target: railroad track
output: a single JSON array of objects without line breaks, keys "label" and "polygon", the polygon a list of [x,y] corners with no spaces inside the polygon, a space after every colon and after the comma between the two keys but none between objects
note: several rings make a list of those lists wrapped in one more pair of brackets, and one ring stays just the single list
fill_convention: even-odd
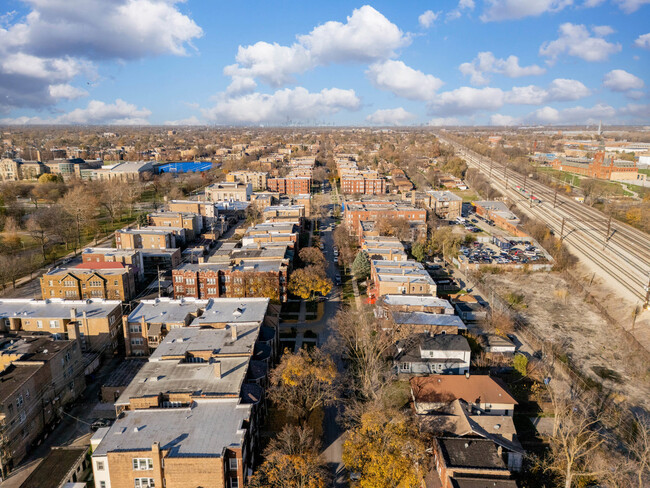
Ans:
[{"label": "railroad track", "polygon": [[[575,201],[536,181],[525,177],[501,164],[467,149],[457,143],[440,138],[442,141],[451,144],[467,162],[471,166],[491,175],[490,183],[534,217],[548,225],[551,230],[566,243],[599,267],[636,298],[644,302],[646,294],[645,288],[648,284],[648,276],[650,272],[650,237],[643,233],[627,225],[611,219],[597,210]],[[523,193],[524,186],[527,192]]]}]

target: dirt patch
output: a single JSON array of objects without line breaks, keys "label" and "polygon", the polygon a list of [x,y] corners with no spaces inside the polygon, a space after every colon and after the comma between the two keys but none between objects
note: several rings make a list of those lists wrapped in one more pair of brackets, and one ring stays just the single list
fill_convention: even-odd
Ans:
[{"label": "dirt patch", "polygon": [[520,314],[527,322],[536,335],[559,346],[573,366],[580,369],[582,373],[633,404],[650,406],[650,380],[649,365],[642,360],[631,355],[629,346],[621,338],[615,327],[612,327],[593,305],[585,302],[582,294],[576,294],[568,283],[557,273],[538,272],[529,274],[519,273],[507,273],[484,276],[487,289],[491,288],[498,292],[500,296],[505,297],[509,294],[524,295],[518,308]]}]

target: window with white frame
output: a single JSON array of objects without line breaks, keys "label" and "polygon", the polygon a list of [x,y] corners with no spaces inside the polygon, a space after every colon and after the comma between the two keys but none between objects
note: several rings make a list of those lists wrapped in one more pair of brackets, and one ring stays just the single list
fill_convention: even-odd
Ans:
[{"label": "window with white frame", "polygon": [[142,345],[143,343],[143,338],[131,338],[131,345],[136,346]]},{"label": "window with white frame", "polygon": [[59,324],[57,320],[50,320],[49,324],[50,326],[50,328],[58,328],[59,326]]},{"label": "window with white frame", "polygon": [[182,276],[175,276],[175,282],[179,283],[183,283],[184,279],[184,277]]},{"label": "window with white frame", "polygon": [[134,488],[155,488],[155,483],[153,478],[135,478],[134,481]]},{"label": "window with white frame", "polygon": [[141,330],[141,325],[130,325],[129,328],[131,333],[141,333],[142,329]]},{"label": "window with white frame", "polygon": [[38,320],[36,321],[37,327],[38,328],[43,328],[43,322],[42,320]]},{"label": "window with white frame", "polygon": [[229,469],[232,470],[237,470],[238,466],[238,462],[237,458],[230,458],[229,461]]},{"label": "window with white frame", "polygon": [[103,471],[105,469],[104,462],[102,461],[97,461],[96,464],[96,470]]},{"label": "window with white frame", "polygon": [[192,285],[195,284],[195,279],[193,278],[187,278],[186,280],[186,284],[188,285]]},{"label": "window with white frame", "polygon": [[216,285],[217,283],[217,282],[216,278],[207,278],[207,284],[210,285]]},{"label": "window with white frame", "polygon": [[237,477],[231,477],[230,480],[230,488],[239,488],[239,481]]},{"label": "window with white frame", "polygon": [[100,481],[100,488],[106,488],[106,482],[104,481]]},{"label": "window with white frame", "polygon": [[151,458],[133,458],[132,461],[133,469],[136,470],[152,470],[153,468],[153,459]]}]

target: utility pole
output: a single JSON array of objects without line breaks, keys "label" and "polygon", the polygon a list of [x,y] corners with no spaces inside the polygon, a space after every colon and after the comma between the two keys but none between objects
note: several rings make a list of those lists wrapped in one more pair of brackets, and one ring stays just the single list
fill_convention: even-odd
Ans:
[{"label": "utility pole", "polygon": [[493,164],[493,160],[490,160],[490,171],[489,176],[491,180],[492,174]]},{"label": "utility pole", "polygon": [[557,200],[558,191],[556,188],[555,190],[553,203],[553,207],[554,209],[556,208],[556,204]]},{"label": "utility pole", "polygon": [[612,216],[610,214],[608,221],[607,229],[605,234],[603,246],[603,250],[605,249],[610,235],[611,225],[612,220]]},{"label": "utility pole", "polygon": [[644,307],[646,310],[650,310],[650,274],[649,272],[648,279],[648,283],[645,288],[646,294],[645,300]]},{"label": "utility pole", "polygon": [[563,233],[565,225],[565,219],[563,216],[562,221],[560,235],[560,242],[562,242],[563,238]]}]

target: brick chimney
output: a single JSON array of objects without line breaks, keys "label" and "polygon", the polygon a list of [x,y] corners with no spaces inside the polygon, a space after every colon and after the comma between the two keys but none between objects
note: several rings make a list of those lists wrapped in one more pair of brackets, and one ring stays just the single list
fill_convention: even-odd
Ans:
[{"label": "brick chimney", "polygon": [[220,379],[222,378],[221,366],[221,362],[219,361],[215,361],[217,362],[213,363],[213,373],[215,378]]},{"label": "brick chimney", "polygon": [[230,326],[231,330],[231,338],[234,342],[235,341],[239,338],[238,337],[237,325],[233,324]]}]

